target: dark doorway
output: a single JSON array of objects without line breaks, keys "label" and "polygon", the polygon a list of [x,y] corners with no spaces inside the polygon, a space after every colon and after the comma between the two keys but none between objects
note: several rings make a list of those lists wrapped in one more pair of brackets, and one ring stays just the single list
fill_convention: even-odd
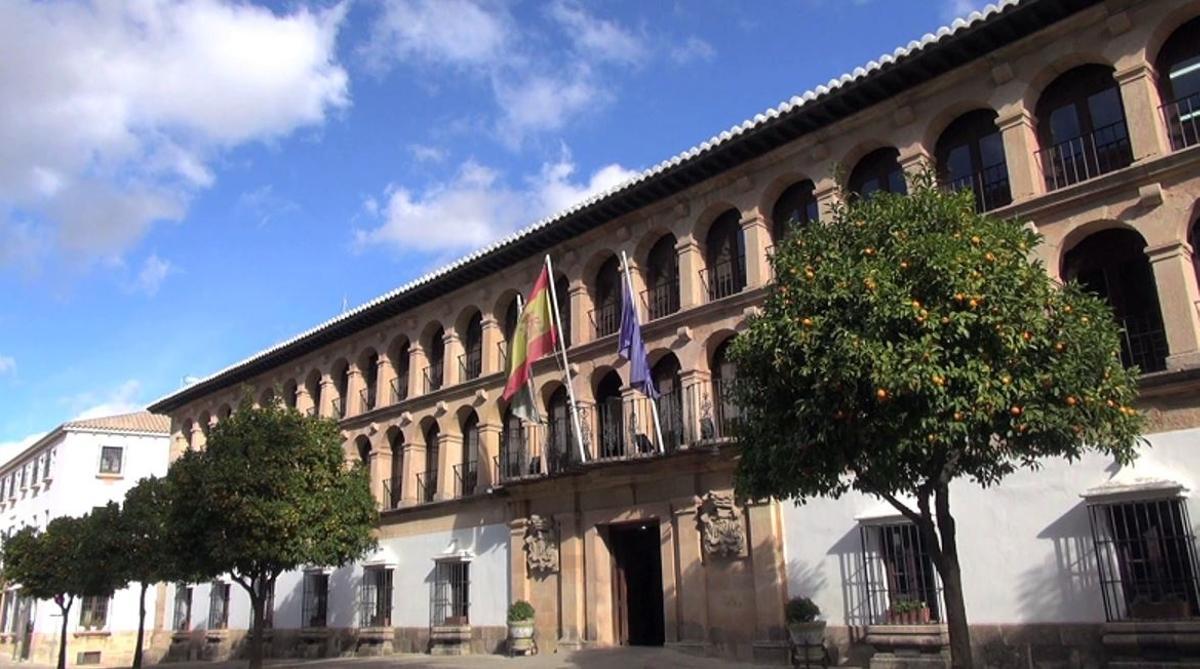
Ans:
[{"label": "dark doorway", "polygon": [[623,645],[662,646],[665,638],[660,537],[658,520],[609,526],[609,540],[614,562],[613,586],[614,592],[614,609],[617,625],[617,641]]}]

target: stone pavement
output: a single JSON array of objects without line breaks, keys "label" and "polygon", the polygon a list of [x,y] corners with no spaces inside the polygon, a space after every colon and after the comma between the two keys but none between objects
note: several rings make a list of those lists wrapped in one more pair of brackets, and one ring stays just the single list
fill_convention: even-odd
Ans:
[{"label": "stone pavement", "polygon": [[[264,669],[317,669],[325,667],[348,669],[390,669],[394,667],[417,668],[508,669],[717,669],[761,669],[762,665],[735,663],[713,658],[698,657],[667,649],[630,647],[597,649],[514,658],[492,655],[456,657],[432,657],[425,655],[397,655],[369,658],[341,658],[314,660],[267,660]],[[146,669],[157,667],[164,669],[246,669],[247,661],[230,662],[170,663],[158,665],[145,665]],[[0,660],[0,669],[48,669],[45,665],[15,664],[6,658]]]}]

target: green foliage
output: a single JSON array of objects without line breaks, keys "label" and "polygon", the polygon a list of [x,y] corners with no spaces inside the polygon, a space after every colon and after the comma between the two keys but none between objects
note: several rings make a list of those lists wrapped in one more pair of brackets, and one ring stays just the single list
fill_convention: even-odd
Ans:
[{"label": "green foliage", "polygon": [[817,604],[807,597],[794,597],[787,602],[785,612],[785,618],[788,623],[807,623],[815,621],[821,612]]},{"label": "green foliage", "polygon": [[776,279],[762,311],[733,345],[732,354],[739,371],[734,390],[741,410],[739,430],[743,450],[737,477],[738,491],[748,496],[804,499],[813,496],[838,496],[852,488],[885,496],[909,493],[927,498],[935,482],[965,476],[987,487],[1019,468],[1034,468],[1047,456],[1075,459],[1090,448],[1128,463],[1133,457],[1143,418],[1133,408],[1136,371],[1123,369],[1118,357],[1119,334],[1109,306],[1074,283],[1059,285],[1031,255],[1041,238],[1021,224],[976,215],[969,194],[946,195],[926,173],[907,197],[882,194],[834,208],[832,220],[794,229],[773,260]]},{"label": "green foliage", "polygon": [[891,602],[890,609],[893,613],[902,614],[917,612],[927,608],[927,604],[924,601],[912,598],[899,598]]},{"label": "green foliage", "polygon": [[367,554],[374,546],[373,530],[378,516],[365,471],[360,467],[347,469],[337,425],[331,420],[304,416],[279,404],[253,408],[245,401],[240,408],[213,428],[204,451],[188,451],[172,465],[167,477],[166,491],[170,502],[166,523],[173,541],[177,567],[197,580],[229,573],[249,591],[253,582],[272,582],[279,573],[306,565],[338,566]]},{"label": "green foliage", "polygon": [[142,583],[148,583],[189,580],[176,566],[167,527],[169,506],[166,478],[149,477],[141,480],[127,492],[121,510],[119,530],[123,558],[122,570],[127,580]]},{"label": "green foliage", "polygon": [[510,605],[507,615],[508,622],[523,622],[532,621],[535,616],[535,611],[532,605],[528,602],[524,600],[518,600]]}]

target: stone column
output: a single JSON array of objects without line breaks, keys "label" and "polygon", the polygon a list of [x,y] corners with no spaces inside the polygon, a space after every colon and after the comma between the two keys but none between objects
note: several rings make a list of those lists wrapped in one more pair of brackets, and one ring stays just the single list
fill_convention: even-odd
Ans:
[{"label": "stone column", "polygon": [[203,428],[198,423],[194,423],[190,433],[191,450],[202,450],[202,449],[206,443],[206,437]]},{"label": "stone column", "polygon": [[678,575],[676,571],[676,541],[677,535],[672,521],[673,517],[669,504],[660,504],[654,508],[653,513],[659,520],[661,576],[663,594],[664,636],[666,642],[679,642],[681,638],[681,627],[679,617],[679,597]]},{"label": "stone column", "polygon": [[679,643],[698,646],[702,650],[708,645],[708,594],[696,514],[697,510],[697,501],[689,496],[673,500],[672,506],[673,526],[677,540],[680,573],[677,578],[679,593]]},{"label": "stone column", "polygon": [[570,310],[570,325],[564,327],[569,327],[572,345],[584,343],[593,339],[594,330],[588,317],[588,311],[591,304],[586,285],[581,280],[571,280],[568,287]]},{"label": "stone column", "polygon": [[479,437],[479,455],[478,490],[483,491],[498,485],[496,464],[500,449],[502,434],[502,426],[497,423],[480,423],[478,427]]},{"label": "stone column", "polygon": [[462,435],[452,434],[448,430],[438,433],[438,481],[435,500],[451,499],[455,497],[455,488],[457,483],[454,466],[462,463]]},{"label": "stone column", "polygon": [[586,616],[584,554],[584,540],[580,525],[580,515],[575,512],[558,514],[554,516],[559,535],[561,597],[560,602],[561,630],[560,646],[565,644],[573,648],[581,647],[585,634]]},{"label": "stone column", "polygon": [[312,399],[304,383],[298,383],[295,392],[295,408],[299,413],[304,414],[308,411],[313,408],[313,404]]},{"label": "stone column", "polygon": [[772,279],[771,266],[768,260],[768,248],[772,243],[770,230],[764,217],[756,211],[744,216],[740,222],[743,232],[745,243],[745,255],[747,288],[751,289],[763,286]]},{"label": "stone column", "polygon": [[460,372],[459,357],[463,352],[463,346],[456,331],[448,328],[443,335],[444,350],[443,369],[443,382],[442,387],[447,387],[464,381]]},{"label": "stone column", "polygon": [[344,412],[344,417],[350,417],[366,411],[362,403],[362,391],[365,387],[364,375],[358,367],[358,363],[356,362],[350,365],[347,371],[347,378],[346,393],[347,397],[343,398]]},{"label": "stone column", "polygon": [[832,208],[838,201],[838,193],[837,182],[831,177],[826,177],[815,183],[814,190],[814,198],[817,203],[819,220],[823,222],[828,222],[832,217]]},{"label": "stone column", "polygon": [[746,507],[747,529],[747,544],[752,564],[756,606],[755,642],[781,642],[787,639],[784,615],[784,609],[787,599],[787,574],[782,545],[782,524],[777,503],[773,501],[762,503],[751,503]]},{"label": "stone column", "polygon": [[995,123],[1000,131],[1004,148],[1006,165],[1013,201],[1017,202],[1028,199],[1042,192],[1044,185],[1043,173],[1036,156],[1039,146],[1032,115],[1022,106],[1001,108]]},{"label": "stone column", "polygon": [[700,273],[704,266],[704,262],[700,247],[690,234],[678,240],[676,247],[678,257],[680,281],[680,310],[698,306],[705,303],[707,299]]},{"label": "stone column", "polygon": [[370,485],[373,493],[376,497],[380,508],[387,509],[390,501],[390,493],[384,486],[384,481],[390,479],[392,464],[393,452],[384,435],[377,435],[381,442],[373,446],[369,456]]},{"label": "stone column", "polygon": [[418,495],[417,476],[424,471],[425,463],[426,449],[423,443],[412,442],[403,444],[401,503],[406,506],[417,504],[423,501]]},{"label": "stone column", "polygon": [[[522,513],[515,518],[509,521],[510,531],[510,567],[509,571],[510,583],[510,591],[513,602],[520,600],[529,601],[530,591],[524,540],[526,530],[527,520]],[[512,511],[516,514],[520,511],[512,504]]]},{"label": "stone column", "polygon": [[394,376],[394,372],[390,363],[387,355],[379,355],[377,359],[376,368],[376,384],[375,393],[376,407],[386,406],[392,402],[391,391],[391,381]]},{"label": "stone column", "polygon": [[1132,64],[1116,71],[1115,78],[1119,85],[1126,118],[1134,161],[1140,162],[1166,153],[1168,144],[1162,119],[1158,106],[1159,96],[1150,65],[1144,61]]},{"label": "stone column", "polygon": [[[686,423],[684,427],[690,438],[686,442],[707,438],[704,434],[705,428],[705,420],[715,421],[714,406],[709,372],[703,369],[691,369],[680,371],[680,383],[683,390],[683,416]],[[685,443],[682,448],[689,448],[691,444]],[[709,361],[703,361],[706,366]]]},{"label": "stone column", "polygon": [[427,365],[425,352],[420,344],[415,342],[410,345],[409,354],[408,387],[408,397],[411,398],[419,396],[424,393],[424,383],[423,374],[425,366]]},{"label": "stone column", "polygon": [[914,187],[914,178],[925,169],[932,167],[934,161],[923,145],[914,144],[902,149],[898,157],[898,162],[905,175],[906,184],[910,192]]},{"label": "stone column", "polygon": [[504,371],[500,352],[503,341],[503,334],[500,322],[492,314],[482,317],[481,326],[482,366],[482,375]]},{"label": "stone column", "polygon": [[593,641],[602,646],[614,645],[612,583],[613,561],[607,545],[600,533],[600,529],[585,513],[583,525],[586,556],[585,562],[588,580],[586,633],[588,641]]},{"label": "stone column", "polygon": [[1200,292],[1197,286],[1196,269],[1193,260],[1193,250],[1186,242],[1175,242],[1147,248],[1146,253],[1152,266],[1170,354],[1167,360],[1168,368],[1177,369],[1194,366],[1200,362]]},{"label": "stone column", "polygon": [[317,409],[318,415],[324,417],[336,417],[333,405],[336,394],[336,386],[330,374],[328,373],[323,373],[320,382],[321,388],[320,401],[320,405]]}]

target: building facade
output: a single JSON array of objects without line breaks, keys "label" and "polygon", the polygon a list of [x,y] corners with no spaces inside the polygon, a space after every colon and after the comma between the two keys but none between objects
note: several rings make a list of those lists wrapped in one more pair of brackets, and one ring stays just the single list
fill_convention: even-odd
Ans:
[{"label": "building facade", "polygon": [[[813,596],[829,623],[829,642],[838,658],[939,652],[944,644],[940,584],[914,530],[879,501],[855,496],[806,504],[736,499],[731,486],[739,446],[727,437],[738,412],[726,389],[736,372],[724,353],[771,286],[771,248],[792,224],[819,224],[842,192],[904,191],[913,173],[932,165],[947,188],[970,189],[979,210],[1035,227],[1045,238],[1035,254],[1054,278],[1080,281],[1108,299],[1123,330],[1122,358],[1142,370],[1140,409],[1150,417],[1145,452],[1135,467],[1120,470],[1099,457],[1015,475],[994,489],[955,486],[967,605],[980,655],[1001,666],[1047,661],[1079,666],[1125,656],[1184,657],[1197,648],[1197,566],[1188,492],[1200,461],[1200,309],[1193,244],[1200,179],[1200,1],[1029,0],[1000,3],[766,112],[598,196],[158,401],[151,409],[171,415],[172,452],[203,448],[208,429],[229,414],[246,384],[259,398],[339,420],[348,460],[365,462],[382,511],[379,552],[361,564],[289,575],[275,592],[273,651],[279,654],[453,652],[462,637],[474,653],[503,649],[505,607],[518,598],[533,603],[540,649],[651,643],[740,659],[785,660],[784,604],[790,596]],[[533,425],[515,418],[501,400],[507,344],[516,323],[516,295],[530,287],[547,253],[552,258],[587,463],[575,451],[563,372],[549,357],[535,364],[534,388],[544,421]],[[218,583],[190,587],[190,612],[171,644],[175,655],[218,657],[237,652],[247,621],[245,598]],[[656,438],[649,401],[628,386],[628,365],[617,356],[622,251],[628,254],[655,380],[663,439]]]},{"label": "building facade", "polygon": [[[59,426],[0,467],[0,535],[7,537],[24,527],[44,528],[53,518],[82,515],[111,501],[122,502],[127,491],[144,477],[166,475],[169,455],[168,418],[144,412],[131,414],[71,421]],[[109,598],[89,597],[76,601],[68,615],[68,659],[71,664],[128,664],[132,659],[138,622],[140,588],[136,585],[122,589]],[[57,657],[61,627],[59,608],[51,601],[35,601],[21,594],[20,584],[6,584],[0,604],[0,654],[11,659],[53,664]],[[156,594],[152,588],[147,594],[147,611],[154,611]],[[153,630],[154,619],[147,615],[146,629]]]}]

